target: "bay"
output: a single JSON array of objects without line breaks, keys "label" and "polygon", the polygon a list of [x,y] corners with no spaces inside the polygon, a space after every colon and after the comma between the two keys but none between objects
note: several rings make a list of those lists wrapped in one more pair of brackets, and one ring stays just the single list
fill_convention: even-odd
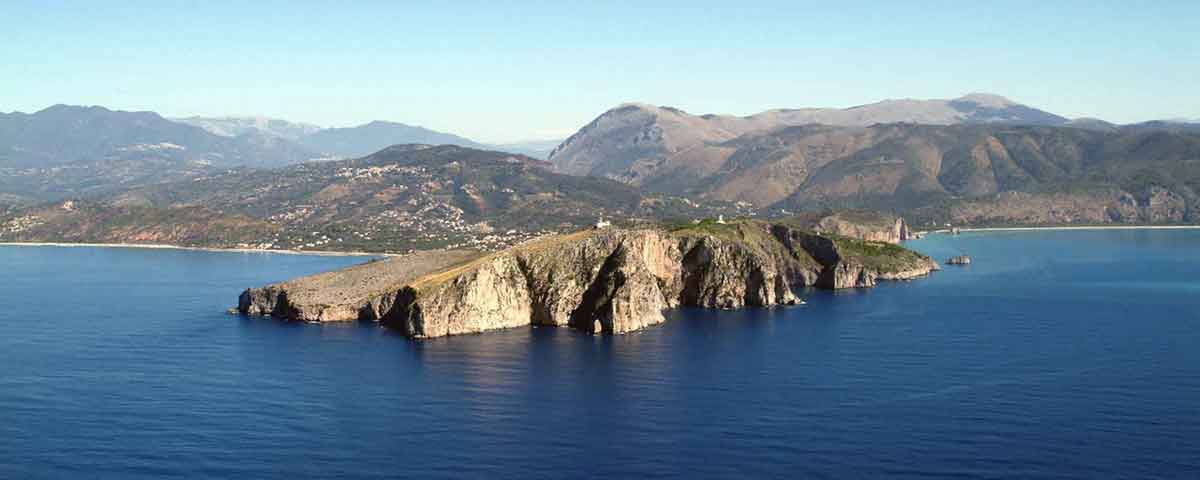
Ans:
[{"label": "bay", "polygon": [[362,262],[364,258],[112,248],[0,246],[0,478],[201,478],[570,477],[773,478],[942,477],[999,478],[1196,477],[1200,467],[1200,230],[1099,230],[967,233],[959,236],[935,235],[908,245],[938,258],[967,253],[975,262],[911,282],[887,283],[871,290],[804,292],[807,306],[735,311],[676,310],[665,325],[618,337],[592,337],[565,329],[525,328],[415,342],[373,324],[296,324],[225,314],[243,288]]}]

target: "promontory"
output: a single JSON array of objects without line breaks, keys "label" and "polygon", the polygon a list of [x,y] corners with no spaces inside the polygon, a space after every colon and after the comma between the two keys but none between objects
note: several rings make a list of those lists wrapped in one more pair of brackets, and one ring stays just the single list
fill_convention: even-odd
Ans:
[{"label": "promontory", "polygon": [[238,312],[249,315],[268,315],[288,320],[317,322],[373,320],[413,338],[428,338],[531,325],[568,326],[592,334],[616,334],[630,332],[665,321],[664,310],[681,306],[712,308],[759,307],[800,303],[797,292],[805,288],[842,289],[874,286],[878,280],[902,280],[923,276],[939,267],[931,258],[892,243],[814,232],[801,222],[743,220],[727,222],[708,221],[674,228],[664,227],[600,228],[536,239],[496,253],[455,250],[424,251],[247,290],[240,296]]}]

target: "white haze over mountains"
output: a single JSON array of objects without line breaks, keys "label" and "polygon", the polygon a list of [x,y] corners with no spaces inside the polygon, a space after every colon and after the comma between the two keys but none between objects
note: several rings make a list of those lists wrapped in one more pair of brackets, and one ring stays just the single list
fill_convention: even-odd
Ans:
[{"label": "white haze over mountains", "polygon": [[[376,121],[353,127],[332,128],[264,116],[193,117],[166,119],[152,112],[128,112],[95,107],[59,105],[37,112],[0,114],[0,166],[43,166],[124,156],[133,146],[166,143],[183,146],[181,152],[165,156],[228,165],[276,166],[303,161],[364,156],[391,145],[409,143],[446,144],[519,153],[542,159],[558,157],[554,163],[568,173],[578,173],[567,158],[579,155],[554,155],[550,152],[596,148],[596,130],[582,137],[588,126],[575,132],[576,125],[564,125],[562,130],[529,132],[526,142],[485,143],[450,133],[394,122]],[[694,144],[689,138],[723,141],[750,132],[790,125],[821,124],[840,126],[867,126],[878,123],[914,123],[940,125],[963,123],[1004,123],[1066,126],[1097,130],[1113,130],[1120,126],[1097,118],[1072,120],[992,94],[975,93],[952,99],[893,99],[847,108],[778,108],[747,116],[715,114],[693,116],[675,108],[636,103],[625,104],[601,115],[600,122],[606,125],[603,142],[633,142],[635,135],[665,135],[666,144]],[[1171,119],[1147,128],[1195,129],[1195,119]],[[638,130],[642,117],[654,117],[663,132]]]},{"label": "white haze over mountains", "polygon": [[185,118],[175,118],[171,120],[199,127],[213,134],[226,137],[235,137],[256,132],[285,139],[294,140],[321,130],[319,126],[260,116],[248,117],[202,117],[194,116]]},{"label": "white haze over mountains", "polygon": [[239,137],[245,135],[262,135],[298,142],[303,146],[324,153],[343,156],[364,156],[396,143],[418,143],[449,144],[467,147],[492,149],[527,155],[539,159],[545,159],[549,154],[570,132],[558,138],[491,144],[481,143],[461,136],[398,123],[377,121],[355,127],[341,128],[325,128],[315,125],[261,116],[243,117],[200,117],[172,118],[172,120],[202,128],[212,134],[227,137]]},{"label": "white haze over mountains", "polygon": [[1065,123],[1069,120],[1057,115],[1020,104],[999,95],[983,93],[973,93],[958,98],[950,99],[888,99],[873,103],[845,108],[790,108],[770,110],[746,117],[735,117],[727,115],[703,115],[704,118],[721,118],[725,124],[737,124],[738,130],[767,128],[783,125],[819,124],[841,126],[867,126],[879,123],[914,123],[936,125],[945,125],[961,123],[1014,123],[1055,125]]}]

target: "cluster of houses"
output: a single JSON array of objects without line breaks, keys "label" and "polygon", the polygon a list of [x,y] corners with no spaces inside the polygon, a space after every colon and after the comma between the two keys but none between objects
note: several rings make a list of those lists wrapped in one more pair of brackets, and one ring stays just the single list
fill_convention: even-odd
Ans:
[{"label": "cluster of houses", "polygon": [[10,219],[9,221],[0,226],[0,238],[6,234],[17,234],[38,226],[43,224],[44,222],[38,215],[27,215]]}]

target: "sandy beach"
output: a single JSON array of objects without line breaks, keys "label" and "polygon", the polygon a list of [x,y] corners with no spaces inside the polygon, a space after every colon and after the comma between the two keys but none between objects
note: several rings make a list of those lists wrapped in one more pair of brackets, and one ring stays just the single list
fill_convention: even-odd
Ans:
[{"label": "sandy beach", "polygon": [[1000,227],[978,228],[960,228],[958,232],[1034,232],[1034,230],[1187,230],[1200,228],[1200,226],[1096,226],[1092,227]]},{"label": "sandy beach", "polygon": [[[971,228],[965,227],[959,228],[959,233],[974,232],[1045,232],[1045,230],[1185,230],[1200,229],[1200,226],[1082,226],[1078,227],[987,227]],[[928,232],[916,232],[920,235],[927,235],[932,233],[945,234],[952,234],[953,230],[946,228],[935,230],[928,230]]]},{"label": "sandy beach", "polygon": [[186,250],[237,253],[262,253],[300,255],[335,256],[375,256],[380,257],[395,256],[398,254],[362,252],[320,251],[313,251],[270,249],[229,248],[199,247],[191,247],[163,244],[96,243],[43,242],[0,242],[0,246],[29,246],[52,247],[89,247],[114,248],[163,249]]}]

